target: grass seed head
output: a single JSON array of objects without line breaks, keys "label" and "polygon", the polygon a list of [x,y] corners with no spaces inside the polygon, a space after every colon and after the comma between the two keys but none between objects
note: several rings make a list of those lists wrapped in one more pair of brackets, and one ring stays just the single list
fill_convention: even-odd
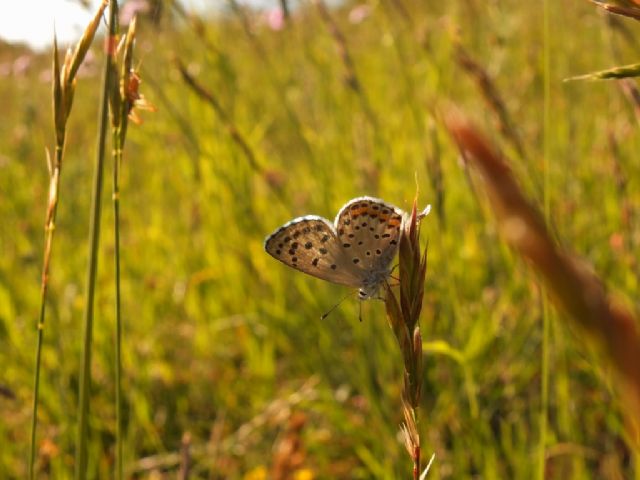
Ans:
[{"label": "grass seed head", "polygon": [[60,66],[59,54],[56,35],[54,31],[53,60],[53,98],[54,120],[56,139],[56,148],[61,150],[64,145],[67,120],[71,110],[75,90],[77,73],[90,47],[104,11],[108,4],[108,0],[104,0],[91,21],[84,31],[74,50],[68,49],[65,55],[64,62]]},{"label": "grass seed head", "polygon": [[70,83],[74,80],[78,70],[86,55],[92,43],[104,11],[109,2],[107,0],[103,0],[96,13],[84,31],[82,36],[76,45],[75,52],[67,54],[69,58],[68,67],[65,73],[65,77]]},{"label": "grass seed head", "polygon": [[640,416],[640,331],[636,314],[618,305],[607,292],[601,279],[583,262],[564,248],[559,247],[551,235],[539,210],[524,194],[504,157],[471,123],[459,113],[452,110],[445,115],[445,125],[467,161],[479,171],[483,178],[490,202],[504,238],[535,269],[542,279],[552,300],[572,320],[599,343],[618,372],[618,381],[627,404],[627,411],[630,436],[640,441],[640,425],[637,420]]},{"label": "grass seed head", "polygon": [[422,338],[419,325],[426,271],[426,249],[421,253],[419,233],[420,222],[429,212],[429,206],[421,213],[417,213],[417,199],[414,200],[412,211],[404,217],[400,236],[399,249],[399,282],[400,302],[388,284],[385,285],[386,295],[385,301],[387,316],[395,335],[402,354],[404,366],[403,377],[402,406],[404,421],[400,427],[404,445],[414,464],[414,473],[418,471],[420,462],[420,440],[417,425],[417,414],[420,402],[422,382]]},{"label": "grass seed head", "polygon": [[640,2],[637,0],[615,0],[611,1],[595,0],[591,0],[591,2],[602,8],[610,13],[640,20]]}]

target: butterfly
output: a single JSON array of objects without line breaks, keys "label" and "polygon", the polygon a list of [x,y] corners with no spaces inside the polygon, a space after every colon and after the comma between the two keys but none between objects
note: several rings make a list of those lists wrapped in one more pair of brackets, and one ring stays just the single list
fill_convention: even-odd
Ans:
[{"label": "butterfly", "polygon": [[279,228],[266,238],[264,246],[267,253],[288,266],[318,278],[337,284],[358,288],[359,299],[363,300],[376,297],[380,288],[387,280],[391,273],[390,265],[398,249],[401,231],[406,215],[404,211],[379,199],[365,196],[352,199],[340,209],[333,224],[321,216],[309,215],[296,218]]}]

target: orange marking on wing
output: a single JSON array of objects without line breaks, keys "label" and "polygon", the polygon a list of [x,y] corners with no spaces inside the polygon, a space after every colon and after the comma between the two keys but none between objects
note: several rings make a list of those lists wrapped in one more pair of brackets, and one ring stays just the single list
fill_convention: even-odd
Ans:
[{"label": "orange marking on wing", "polygon": [[351,210],[351,215],[354,216],[359,216],[363,214],[364,213],[368,212],[368,208],[366,207],[362,207],[355,209]]},{"label": "orange marking on wing", "polygon": [[389,225],[394,227],[402,225],[401,224],[401,219],[397,217],[394,217],[389,220]]}]

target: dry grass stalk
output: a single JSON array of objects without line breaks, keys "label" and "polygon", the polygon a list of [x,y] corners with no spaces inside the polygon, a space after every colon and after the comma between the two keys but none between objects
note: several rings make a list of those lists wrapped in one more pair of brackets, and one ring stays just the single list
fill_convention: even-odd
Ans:
[{"label": "dry grass stalk", "polygon": [[115,271],[115,347],[116,435],[116,466],[115,479],[120,480],[124,479],[124,463],[123,459],[124,451],[123,415],[122,372],[122,330],[120,270],[120,173],[127,130],[129,119],[136,124],[142,123],[136,112],[136,108],[155,111],[155,107],[148,102],[138,90],[142,81],[133,68],[133,51],[136,32],[136,17],[134,16],[130,23],[126,34],[108,58],[112,73],[109,77],[108,93],[112,135],[113,179],[112,199],[114,211],[114,249]]},{"label": "dry grass stalk", "polygon": [[393,154],[385,138],[377,116],[359,78],[345,37],[323,0],[312,0],[312,4],[316,7],[320,18],[327,28],[333,40],[344,70],[344,82],[349,90],[354,94],[360,105],[361,110],[372,132],[374,143],[371,161],[367,157],[362,164],[362,175],[369,189],[376,192],[379,182],[379,173],[385,163]]},{"label": "dry grass stalk", "polygon": [[[242,454],[251,446],[255,436],[259,436],[259,432],[263,429],[275,418],[280,422],[285,418],[289,418],[296,407],[312,402],[319,396],[316,387],[319,382],[318,377],[309,377],[301,387],[284,398],[277,398],[266,405],[263,411],[241,426],[235,431],[216,444],[209,442],[202,444],[191,444],[190,451],[192,463],[198,462],[198,469],[207,466],[212,467],[221,454]],[[179,466],[182,458],[180,451],[176,451],[154,455],[139,459],[132,465],[128,474],[132,476],[139,475],[159,469],[164,470],[172,469]]]},{"label": "dry grass stalk", "polygon": [[348,47],[347,42],[345,37],[322,0],[313,0],[313,4],[315,5],[321,19],[329,31],[333,39],[341,61],[345,71],[345,83],[357,96],[362,106],[364,112],[376,133],[377,137],[379,133],[378,121],[357,75],[354,63]]},{"label": "dry grass stalk", "polygon": [[181,460],[178,475],[178,480],[188,480],[190,476],[192,460],[190,451],[192,440],[191,434],[189,432],[185,432],[182,437],[181,444]]},{"label": "dry grass stalk", "polygon": [[455,56],[456,61],[461,68],[471,76],[480,90],[482,96],[486,103],[496,116],[499,130],[511,144],[521,158],[525,158],[525,152],[523,144],[511,118],[509,114],[504,100],[493,80],[485,68],[472,57],[464,48],[461,44],[457,44]]},{"label": "dry grass stalk", "polygon": [[[625,24],[621,19],[610,14],[607,19],[607,26],[612,35],[608,38],[612,56],[618,64],[621,57],[620,50],[617,45],[613,40],[613,34],[616,33],[627,43],[631,45],[634,49],[638,49],[638,45],[636,41],[633,33]],[[640,91],[634,79],[624,78],[615,83],[633,109],[636,120],[640,125]]]},{"label": "dry grass stalk", "polygon": [[356,74],[354,64],[344,36],[336,23],[330,14],[326,6],[322,0],[314,0],[313,3],[315,5],[320,17],[327,27],[333,39],[341,61],[345,69],[345,82],[352,90],[360,95],[362,92],[362,86]]},{"label": "dry grass stalk", "polygon": [[87,53],[92,42],[106,6],[108,5],[108,0],[104,0],[91,21],[84,31],[73,52],[69,49],[66,53],[62,67],[59,62],[59,58],[57,41],[54,36],[54,61],[53,90],[54,122],[56,134],[56,148],[64,146],[66,130],[66,123],[71,110],[76,83],[76,76],[79,68]]},{"label": "dry grass stalk", "polygon": [[627,78],[640,76],[640,63],[619,66],[608,69],[576,76],[565,79],[565,81],[588,80],[624,79]]},{"label": "dry grass stalk", "polygon": [[402,354],[404,367],[402,401],[404,422],[401,427],[405,447],[413,462],[413,478],[417,480],[420,475],[420,439],[417,424],[422,385],[422,340],[419,323],[422,306],[427,263],[427,250],[421,251],[419,236],[420,219],[428,213],[428,209],[421,214],[417,213],[415,199],[412,210],[403,223],[399,246],[399,300],[388,284],[385,285],[386,294],[385,301],[387,317],[398,342]]},{"label": "dry grass stalk", "polygon": [[394,9],[398,11],[401,17],[406,24],[412,27],[412,31],[414,29],[413,26],[414,23],[411,14],[407,8],[403,3],[402,0],[391,0],[391,4],[394,8]]},{"label": "dry grass stalk", "polygon": [[428,177],[432,188],[435,193],[435,202],[434,202],[436,214],[441,227],[446,228],[446,222],[444,206],[445,199],[444,178],[442,167],[441,154],[441,149],[439,135],[434,120],[430,117],[427,127],[427,132],[431,147],[426,156],[426,161],[427,169],[429,173]]},{"label": "dry grass stalk", "polygon": [[53,159],[47,154],[47,163],[50,177],[49,184],[49,192],[44,225],[45,229],[45,235],[41,281],[40,306],[39,317],[37,325],[38,336],[37,341],[34,380],[34,394],[32,412],[31,437],[29,469],[29,478],[33,478],[35,462],[35,449],[39,393],[39,381],[46,303],[49,281],[51,258],[59,196],[60,177],[66,139],[67,121],[71,111],[76,84],[76,76],[96,33],[100,20],[108,2],[105,0],[98,8],[97,12],[84,31],[74,50],[67,50],[62,66],[60,62],[57,40],[54,34],[53,59],[53,83],[52,87],[55,146]]},{"label": "dry grass stalk", "polygon": [[[294,131],[299,133],[298,138],[302,147],[304,148],[306,155],[311,159],[314,155],[314,149],[312,149],[307,138],[303,133],[305,129],[299,115],[292,104],[291,96],[287,94],[287,81],[283,82],[279,77],[278,70],[270,59],[267,50],[254,31],[251,19],[244,8],[235,0],[226,0],[231,9],[239,20],[242,28],[248,40],[257,59],[264,64],[264,72],[273,89],[277,94],[290,122],[294,127]],[[290,14],[290,9],[286,0],[280,0],[280,4],[283,11],[285,26],[293,25],[293,18]],[[216,50],[217,55],[223,55],[222,51]]]},{"label": "dry grass stalk", "polygon": [[258,38],[255,32],[250,18],[245,9],[235,0],[226,0],[233,12],[238,18],[241,24],[242,28],[250,42],[258,58],[268,67],[268,72],[272,71],[267,51]]},{"label": "dry grass stalk", "polygon": [[157,110],[139,91],[142,80],[133,65],[133,53],[136,34],[137,19],[135,16],[130,23],[126,34],[122,39],[114,57],[114,71],[118,73],[112,78],[113,84],[110,90],[110,107],[112,127],[120,132],[119,144],[124,144],[129,120],[139,126],[142,122],[136,111],[141,110],[153,112]]},{"label": "dry grass stalk", "polygon": [[445,117],[445,124],[466,160],[476,167],[485,181],[485,186],[505,239],[527,260],[542,278],[552,299],[561,310],[600,345],[616,371],[620,389],[626,403],[625,413],[631,442],[640,448],[640,335],[637,316],[612,299],[607,293],[601,280],[582,262],[569,252],[562,249],[554,242],[539,211],[524,196],[506,161],[472,125],[459,114],[450,112]]},{"label": "dry grass stalk", "polygon": [[[613,15],[606,15],[607,36],[608,44],[612,57],[615,63],[620,63],[622,57],[620,47],[615,37],[618,36],[626,43],[634,49],[638,51],[639,46],[632,31],[620,17]],[[618,88],[632,108],[637,123],[640,124],[640,91],[637,86],[635,80],[628,78],[623,78],[615,83]]]},{"label": "dry grass stalk", "polygon": [[175,63],[184,81],[199,97],[207,102],[212,108],[224,126],[232,140],[239,146],[253,170],[259,173],[264,173],[262,168],[258,162],[255,154],[242,133],[238,129],[213,93],[208,90],[195,79],[188,71],[186,67],[181,60],[176,59]]},{"label": "dry grass stalk", "polygon": [[628,79],[623,79],[617,82],[618,85],[623,94],[633,109],[634,115],[637,121],[640,125],[640,90],[634,80],[626,78]]},{"label": "dry grass stalk", "polygon": [[287,0],[279,0],[280,7],[283,14],[284,19],[286,24],[289,21],[290,17],[290,8],[289,8]]},{"label": "dry grass stalk", "polygon": [[613,171],[618,197],[621,203],[620,210],[620,216],[621,224],[626,231],[625,242],[628,250],[631,251],[633,247],[633,239],[630,233],[634,227],[633,203],[629,194],[629,179],[624,167],[623,155],[619,147],[618,142],[614,133],[610,130],[608,137],[609,148],[613,162]]},{"label": "dry grass stalk", "polygon": [[608,3],[601,0],[589,0],[594,4],[610,13],[640,20],[640,3],[636,0],[617,0],[616,3]]},{"label": "dry grass stalk", "polygon": [[188,12],[183,4],[179,2],[171,2],[171,6],[173,10],[177,15],[182,20],[189,24],[193,33],[197,36],[203,47],[217,56],[223,55],[221,51],[210,39],[208,33],[208,27],[204,20],[197,14]]},{"label": "dry grass stalk", "polygon": [[305,450],[303,432],[308,420],[306,414],[301,411],[294,410],[290,412],[287,426],[274,444],[270,478],[273,480],[284,480],[295,478],[299,475],[307,461],[307,455]]}]

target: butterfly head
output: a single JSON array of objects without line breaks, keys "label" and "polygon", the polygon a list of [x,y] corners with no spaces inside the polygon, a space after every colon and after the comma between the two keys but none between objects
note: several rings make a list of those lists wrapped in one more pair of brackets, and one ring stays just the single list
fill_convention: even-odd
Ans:
[{"label": "butterfly head", "polygon": [[358,291],[358,296],[360,300],[366,300],[372,298],[376,298],[378,294],[380,288],[389,276],[390,272],[388,269],[386,269],[373,272],[370,275],[365,281]]},{"label": "butterfly head", "polygon": [[370,287],[364,287],[359,289],[358,292],[358,296],[360,300],[366,300],[371,298],[376,295],[379,289],[379,285],[374,287],[376,288],[375,289]]}]

